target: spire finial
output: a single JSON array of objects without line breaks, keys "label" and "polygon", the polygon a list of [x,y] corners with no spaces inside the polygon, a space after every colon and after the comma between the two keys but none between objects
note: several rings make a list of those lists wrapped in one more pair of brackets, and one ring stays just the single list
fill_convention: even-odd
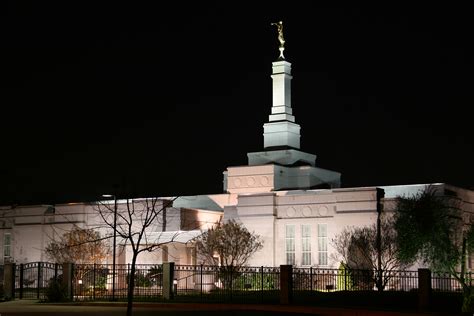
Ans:
[{"label": "spire finial", "polygon": [[283,30],[283,23],[282,21],[278,21],[280,22],[272,23],[270,24],[273,25],[277,26],[278,35],[278,39],[280,43],[279,50],[280,51],[279,60],[284,60],[285,58],[283,54],[285,41],[284,39]]}]

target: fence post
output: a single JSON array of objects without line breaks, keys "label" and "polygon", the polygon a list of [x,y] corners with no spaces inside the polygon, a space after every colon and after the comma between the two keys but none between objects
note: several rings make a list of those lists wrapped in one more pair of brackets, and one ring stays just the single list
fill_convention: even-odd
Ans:
[{"label": "fence post", "polygon": [[63,276],[62,281],[63,285],[66,290],[66,294],[67,298],[72,300],[73,298],[73,269],[74,267],[72,263],[64,263],[63,266]]},{"label": "fence post", "polygon": [[344,276],[344,290],[347,291],[347,270],[344,264],[344,270],[343,268]]},{"label": "fence post", "polygon": [[95,300],[96,284],[96,263],[94,263],[93,266],[93,285],[92,289],[93,291],[92,295],[94,301]]},{"label": "fence post", "polygon": [[310,267],[310,290],[312,293],[313,289],[313,274],[312,267]]},{"label": "fence post", "polygon": [[203,298],[203,264],[201,264],[200,269],[200,290],[201,302]]},{"label": "fence post", "polygon": [[127,264],[127,289],[130,283],[131,278],[130,271],[130,264]]},{"label": "fence post", "polygon": [[292,265],[280,265],[280,304],[290,304],[292,300],[293,284],[293,278],[292,274],[293,270]]},{"label": "fence post", "polygon": [[42,272],[42,266],[43,268],[42,262],[38,262],[37,265],[37,299],[40,299],[40,288],[42,284],[41,280]]},{"label": "fence post", "polygon": [[[19,298],[21,299],[23,298],[23,294],[24,276],[24,264],[20,264],[19,279]],[[14,269],[14,278],[15,276],[16,272]],[[12,283],[15,284],[15,282]],[[16,279],[12,279],[14,280]],[[16,270],[16,267],[15,268]]]},{"label": "fence post", "polygon": [[165,262],[167,263],[163,263],[163,287],[162,285],[163,293],[163,298],[166,300],[170,300],[174,298],[173,288],[174,274],[174,262]]},{"label": "fence post", "polygon": [[58,278],[58,263],[55,263],[54,270],[54,282],[57,282]]},{"label": "fence post", "polygon": [[14,300],[15,298],[15,281],[16,267],[14,263],[6,263],[4,266],[4,296],[6,300]]},{"label": "fence post", "polygon": [[265,267],[261,266],[261,294],[262,304],[264,301],[264,268]]},{"label": "fence post", "polygon": [[418,306],[420,310],[425,310],[430,306],[431,294],[431,271],[428,269],[418,269]]},{"label": "fence post", "polygon": [[230,282],[229,280],[230,288],[230,300],[232,303],[233,291],[233,267],[231,264],[230,269]]}]

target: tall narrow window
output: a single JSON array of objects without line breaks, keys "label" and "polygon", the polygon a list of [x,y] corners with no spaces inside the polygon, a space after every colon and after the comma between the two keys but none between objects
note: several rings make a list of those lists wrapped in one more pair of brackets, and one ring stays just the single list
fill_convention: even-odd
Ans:
[{"label": "tall narrow window", "polygon": [[295,263],[295,226],[293,225],[286,225],[286,263],[289,265],[294,265]]},{"label": "tall narrow window", "polygon": [[11,256],[11,234],[9,233],[5,233],[4,236],[4,244],[3,242],[4,248],[3,246],[4,252],[4,258],[10,258]]},{"label": "tall narrow window", "polygon": [[311,265],[311,226],[309,225],[302,225],[301,227],[302,241],[302,265]]},{"label": "tall narrow window", "polygon": [[327,239],[327,224],[318,224],[318,253],[319,265],[327,265],[328,263]]}]

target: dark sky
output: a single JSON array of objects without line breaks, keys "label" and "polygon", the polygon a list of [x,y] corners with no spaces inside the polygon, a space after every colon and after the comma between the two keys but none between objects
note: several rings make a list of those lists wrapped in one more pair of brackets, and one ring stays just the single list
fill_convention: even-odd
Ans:
[{"label": "dark sky", "polygon": [[300,1],[272,1],[197,3],[153,1],[154,6],[134,1],[127,2],[10,2],[0,10],[1,43],[0,86],[1,114],[0,203],[52,203],[92,200],[115,189],[123,197],[133,197],[222,193],[222,172],[229,166],[247,164],[246,153],[263,150],[263,124],[268,120],[271,104],[271,64],[278,56],[277,32],[270,22],[284,21],[286,45],[285,55],[292,64],[292,94],[293,112],[302,128],[302,150],[318,155],[317,166],[341,172],[343,187],[442,182],[468,187],[474,186],[472,121],[471,109],[474,104],[473,20],[467,7],[323,7]]}]

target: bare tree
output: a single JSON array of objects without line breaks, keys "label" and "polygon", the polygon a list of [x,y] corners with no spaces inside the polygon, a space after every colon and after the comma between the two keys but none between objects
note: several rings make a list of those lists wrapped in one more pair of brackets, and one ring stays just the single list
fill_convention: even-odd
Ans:
[{"label": "bare tree", "polygon": [[101,238],[100,233],[92,229],[85,229],[74,226],[72,230],[64,233],[59,241],[52,240],[45,249],[45,254],[52,260],[57,263],[71,263],[86,264],[101,263],[107,257],[107,246],[103,238]]},{"label": "bare tree", "polygon": [[178,232],[168,240],[161,240],[153,233],[162,231],[162,217],[166,208],[172,206],[173,201],[178,197],[168,200],[156,198],[136,199],[127,199],[124,206],[116,208],[112,205],[102,202],[97,205],[96,209],[105,225],[115,231],[116,235],[129,245],[132,251],[132,259],[128,287],[128,291],[127,316],[131,316],[132,312],[132,305],[134,296],[136,264],[138,255],[145,251],[152,251],[164,245],[164,244],[173,242],[174,238],[178,236]]},{"label": "bare tree", "polygon": [[[370,226],[360,227],[347,227],[339,234],[332,239],[332,243],[336,251],[335,258],[343,261],[343,264],[350,269],[377,271],[379,270],[378,263],[377,230],[376,223]],[[370,273],[370,277],[380,290],[383,290],[393,275],[393,271],[402,270],[406,269],[411,262],[404,262],[399,259],[399,251],[396,241],[396,232],[393,225],[393,221],[385,217],[381,222],[381,242],[380,246],[381,264],[381,271],[380,278],[378,273]]]}]

